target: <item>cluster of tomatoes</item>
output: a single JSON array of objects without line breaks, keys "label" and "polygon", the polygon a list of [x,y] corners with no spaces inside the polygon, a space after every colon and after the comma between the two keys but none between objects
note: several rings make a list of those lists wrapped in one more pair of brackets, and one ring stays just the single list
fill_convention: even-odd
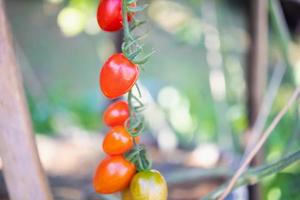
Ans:
[{"label": "cluster of tomatoes", "polygon": [[[105,137],[103,143],[103,149],[107,156],[99,164],[94,177],[94,188],[96,192],[103,194],[109,194],[121,192],[123,200],[167,200],[167,186],[165,180],[157,170],[150,169],[150,165],[145,164],[145,151],[139,143],[139,136],[134,134],[129,123],[132,117],[131,112],[131,108],[126,101],[118,100],[111,104],[105,111],[103,115],[104,123],[110,128]],[[136,83],[139,75],[139,67],[129,59],[122,53],[118,53],[111,56],[104,64],[101,70],[99,83],[102,91],[105,96],[110,99],[115,99],[129,92]],[[136,1],[130,0],[100,0],[97,16],[99,26],[102,30],[111,32],[119,30],[123,28],[122,17],[122,5],[123,1],[130,1],[129,6],[136,7]],[[131,21],[133,14],[128,14],[127,21]]]}]

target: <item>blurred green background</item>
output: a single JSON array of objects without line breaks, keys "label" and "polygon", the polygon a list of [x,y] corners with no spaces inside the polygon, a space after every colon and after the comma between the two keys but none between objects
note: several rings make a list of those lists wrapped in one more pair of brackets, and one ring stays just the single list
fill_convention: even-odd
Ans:
[{"label": "blurred green background", "polygon": [[[204,143],[217,144],[221,150],[228,150],[238,157],[242,155],[244,135],[248,128],[246,94],[246,81],[247,55],[250,43],[249,22],[249,1],[221,0],[148,0],[149,7],[146,13],[137,17],[148,19],[149,23],[137,32],[145,32],[149,35],[144,42],[147,50],[155,49],[156,53],[152,56],[141,75],[141,82],[151,96],[154,102],[163,112],[175,138],[176,148],[191,150]],[[101,113],[110,102],[99,92],[98,79],[99,71],[103,63],[117,48],[117,34],[106,33],[99,30],[95,16],[98,0],[31,0],[27,1],[11,0],[6,1],[7,11],[14,36],[18,61],[22,69],[28,102],[36,134],[56,135],[65,131],[66,127],[73,126],[86,130],[86,134],[98,133],[104,129],[101,118]],[[292,36],[290,58],[293,67],[287,67],[280,49],[279,42],[273,27],[269,25],[269,54],[268,71],[266,79],[269,84],[275,70],[280,67],[286,68],[286,72],[280,72],[283,78],[276,96],[268,121],[272,120],[285,103],[296,84],[300,84],[300,48],[299,44],[300,22],[300,2],[286,0],[281,2],[283,7],[289,30]],[[265,162],[280,158],[286,153],[299,149],[300,143],[299,115],[298,108],[294,107],[284,118],[276,129],[265,147]],[[276,199],[276,180],[271,178],[266,181],[266,199]],[[294,167],[288,170],[295,173],[300,168]]]}]

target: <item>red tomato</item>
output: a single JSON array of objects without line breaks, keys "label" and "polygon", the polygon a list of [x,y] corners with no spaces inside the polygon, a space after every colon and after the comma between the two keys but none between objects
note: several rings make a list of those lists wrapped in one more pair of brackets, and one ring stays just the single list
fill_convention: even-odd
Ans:
[{"label": "red tomato", "polygon": [[124,127],[125,126],[115,126],[117,127],[113,127],[106,135],[103,142],[103,148],[104,152],[110,155],[120,155],[130,150],[133,146],[134,145],[132,136],[130,134]]},{"label": "red tomato", "polygon": [[129,109],[128,103],[125,101],[118,101],[113,103],[104,111],[103,118],[104,122],[106,125],[111,127],[119,125],[124,125],[125,121],[128,119],[130,114]]},{"label": "red tomato", "polygon": [[[102,30],[111,32],[120,30],[123,26],[122,21],[122,0],[101,0],[101,1],[98,7],[97,16],[98,23],[100,27]],[[128,21],[130,22],[132,18],[132,14],[128,14]],[[136,7],[136,4],[133,4],[132,7]]]},{"label": "red tomato", "polygon": [[109,156],[100,162],[100,163],[98,167],[94,176],[94,180],[93,183],[95,191],[102,194],[109,194],[121,191],[128,187],[132,178],[136,171],[135,165],[132,163],[128,161],[122,156]]},{"label": "red tomato", "polygon": [[137,65],[133,63],[121,53],[117,54],[115,54],[110,57],[104,64],[100,73],[100,87],[104,95],[109,98],[115,98],[125,94],[126,93],[133,87],[135,83],[138,78],[139,72],[138,66]]}]

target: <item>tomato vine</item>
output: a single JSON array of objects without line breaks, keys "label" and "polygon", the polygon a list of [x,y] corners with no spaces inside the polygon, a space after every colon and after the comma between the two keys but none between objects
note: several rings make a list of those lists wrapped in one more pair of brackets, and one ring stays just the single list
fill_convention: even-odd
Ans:
[{"label": "tomato vine", "polygon": [[[116,192],[122,192],[122,200],[128,199],[128,195],[135,200],[146,199],[167,200],[167,185],[164,178],[158,171],[151,169],[152,164],[148,158],[145,146],[139,143],[140,136],[143,132],[145,125],[145,120],[142,112],[145,108],[142,98],[142,94],[137,82],[140,70],[154,52],[153,51],[145,55],[141,41],[145,36],[137,36],[132,32],[146,22],[140,21],[136,19],[135,14],[145,9],[147,5],[137,6],[137,0],[101,0],[98,9],[97,18],[100,28],[105,31],[111,32],[119,30],[123,28],[124,36],[122,46],[122,53],[113,54],[104,64],[101,69],[99,82],[101,90],[106,97],[112,99],[117,98],[127,93],[127,102],[123,101],[118,101],[111,104],[104,113],[103,118],[104,123],[110,128],[105,137],[103,143],[103,149],[107,156],[99,165],[94,176],[94,187],[96,192],[103,194],[110,194]],[[137,91],[137,95],[133,91],[133,86]],[[140,179],[145,184],[140,184]],[[110,181],[109,185],[106,180]],[[155,188],[152,187],[155,183]]]},{"label": "tomato vine", "polygon": [[[130,116],[127,122],[126,126],[131,134],[133,138],[134,143],[134,147],[131,152],[127,153],[127,158],[136,163],[138,171],[146,170],[151,168],[151,163],[147,157],[146,152],[144,146],[136,143],[135,138],[140,135],[143,131],[144,127],[144,118],[141,112],[145,107],[143,103],[140,99],[142,96],[140,89],[137,83],[135,85],[138,92],[139,96],[135,96],[132,90],[129,91],[127,100],[128,102],[130,112]],[[153,53],[153,51],[139,60],[137,58],[143,51],[143,47],[139,42],[142,37],[135,37],[132,33],[133,30],[138,27],[145,23],[144,21],[138,21],[134,16],[130,25],[127,19],[128,12],[138,12],[143,10],[148,6],[137,6],[133,9],[130,5],[137,2],[135,0],[122,0],[122,14],[124,34],[124,39],[122,45],[122,51],[125,56],[134,63],[139,65],[139,67],[146,63],[149,58]],[[136,106],[134,105],[134,101],[139,105]]]}]

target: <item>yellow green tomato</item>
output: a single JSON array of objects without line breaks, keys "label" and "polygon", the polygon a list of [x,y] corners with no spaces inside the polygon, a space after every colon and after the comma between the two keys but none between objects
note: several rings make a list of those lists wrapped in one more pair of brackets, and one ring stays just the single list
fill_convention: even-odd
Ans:
[{"label": "yellow green tomato", "polygon": [[133,200],[133,197],[132,196],[129,188],[128,188],[124,190],[123,190],[121,194],[122,200]]},{"label": "yellow green tomato", "polygon": [[132,196],[132,200],[167,200],[167,192],[168,194],[167,186],[166,182],[164,178],[158,171],[154,170],[145,170],[147,171],[142,171],[136,174],[133,178],[130,185],[130,191]]}]

